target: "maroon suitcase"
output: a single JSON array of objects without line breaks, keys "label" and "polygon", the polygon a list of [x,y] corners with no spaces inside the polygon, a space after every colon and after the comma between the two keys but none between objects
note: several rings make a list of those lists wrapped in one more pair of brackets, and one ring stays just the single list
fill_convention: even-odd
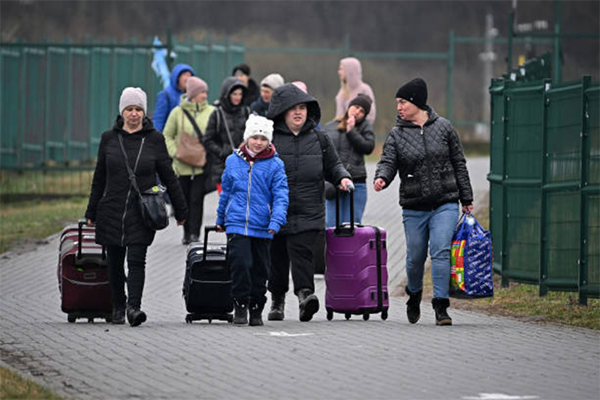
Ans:
[{"label": "maroon suitcase", "polygon": [[61,294],[61,308],[68,316],[68,322],[73,323],[79,318],[86,318],[89,322],[93,322],[95,318],[102,318],[109,322],[112,318],[112,302],[110,290],[106,254],[103,247],[95,243],[95,229],[86,225],[86,220],[80,220],[77,225],[70,225],[64,228],[60,236],[58,271],[59,290]]}]

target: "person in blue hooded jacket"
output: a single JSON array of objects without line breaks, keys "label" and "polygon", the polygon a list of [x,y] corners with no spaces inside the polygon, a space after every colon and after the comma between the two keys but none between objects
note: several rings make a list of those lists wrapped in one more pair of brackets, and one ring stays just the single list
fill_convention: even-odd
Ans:
[{"label": "person in blue hooded jacket", "polygon": [[272,143],[273,131],[273,122],[261,116],[250,115],[246,125],[242,145],[227,158],[225,169],[222,176],[222,190],[217,211],[216,229],[221,231],[225,228],[228,244],[228,262],[232,276],[232,285],[231,294],[234,301],[234,325],[248,325],[248,308],[250,313],[250,326],[263,326],[262,313],[266,301],[267,281],[270,262],[270,247],[273,236],[286,224],[289,192],[284,163],[278,156]]},{"label": "person in blue hooded jacket", "polygon": [[195,76],[195,73],[192,67],[186,64],[177,64],[173,69],[170,76],[170,84],[163,90],[158,93],[157,100],[153,116],[153,124],[155,129],[162,132],[170,113],[175,107],[179,105],[181,96],[185,93],[187,79],[191,76]]}]

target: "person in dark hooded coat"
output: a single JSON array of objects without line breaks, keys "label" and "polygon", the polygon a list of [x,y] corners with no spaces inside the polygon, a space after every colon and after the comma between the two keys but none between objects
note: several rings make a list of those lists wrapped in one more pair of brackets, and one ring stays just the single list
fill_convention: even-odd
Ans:
[{"label": "person in dark hooded coat", "polygon": [[245,128],[245,124],[250,112],[249,108],[245,106],[243,100],[248,90],[241,80],[235,77],[228,77],[222,82],[220,98],[215,104],[215,110],[210,115],[203,143],[207,151],[211,165],[211,176],[212,182],[216,183],[220,194],[220,188],[221,176],[225,167],[225,161],[230,154],[242,144]]},{"label": "person in dark hooded coat", "polygon": [[[102,134],[87,210],[85,216],[89,226],[96,226],[96,242],[107,247],[107,255],[110,287],[113,301],[113,324],[124,324],[126,311],[130,326],[136,326],[146,321],[146,314],[140,310],[145,277],[146,251],[154,239],[155,231],[146,225],[142,217],[138,196],[131,183],[120,143],[121,139],[130,166],[135,175],[139,189],[143,192],[155,186],[157,174],[166,186],[172,200],[177,221],[182,226],[187,217],[188,210],[184,195],[172,167],[163,136],[154,128],[150,119],[146,117],[146,93],[139,88],[128,87],[123,90],[119,104],[120,114],[117,118],[113,128]],[[127,258],[128,274],[125,278],[124,267],[125,256]],[[127,298],[125,294],[125,282],[127,286]]]},{"label": "person in dark hooded coat", "polygon": [[285,166],[289,189],[289,204],[286,224],[273,239],[271,250],[271,265],[268,281],[268,289],[272,295],[271,310],[268,315],[268,320],[283,320],[284,314],[285,295],[289,287],[289,272],[291,267],[294,290],[299,299],[300,321],[310,321],[319,308],[319,301],[314,292],[314,254],[315,240],[325,228],[325,212],[324,183],[325,179],[335,185],[340,185],[342,189],[347,190],[352,186],[351,176],[341,163],[331,140],[322,132],[317,132],[315,128],[319,123],[321,114],[319,105],[316,99],[293,84],[286,84],[276,89],[272,96],[267,116],[274,121],[273,141]]}]

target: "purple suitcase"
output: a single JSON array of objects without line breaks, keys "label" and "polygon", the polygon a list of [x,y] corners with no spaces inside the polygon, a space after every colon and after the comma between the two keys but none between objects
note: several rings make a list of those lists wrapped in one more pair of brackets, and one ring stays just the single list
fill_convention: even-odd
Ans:
[{"label": "purple suitcase", "polygon": [[351,219],[350,224],[339,224],[339,194],[336,194],[336,227],[326,229],[326,241],[327,245],[326,256],[327,265],[325,273],[326,289],[326,300],[327,319],[331,321],[334,312],[343,313],[346,319],[350,318],[352,314],[362,315],[364,320],[368,320],[371,314],[380,312],[383,320],[387,319],[389,304],[387,284],[388,278],[387,265],[386,231],[374,226],[355,225],[353,219],[353,193],[351,193]]}]

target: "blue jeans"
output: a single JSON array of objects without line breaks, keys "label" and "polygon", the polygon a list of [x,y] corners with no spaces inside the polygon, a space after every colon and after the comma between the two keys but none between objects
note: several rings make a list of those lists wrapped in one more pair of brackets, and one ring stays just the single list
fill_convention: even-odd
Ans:
[{"label": "blue jeans", "polygon": [[[354,220],[355,224],[361,223],[367,200],[367,190],[366,183],[354,183],[355,188],[354,193]],[[350,194],[346,192],[342,192],[340,195],[340,223],[346,222],[350,222]],[[335,198],[330,200],[326,200],[326,228],[335,227],[336,221],[336,203]]]},{"label": "blue jeans", "polygon": [[427,257],[428,245],[430,246],[431,265],[431,271],[433,286],[433,298],[449,298],[450,262],[450,254],[451,242],[455,227],[458,221],[458,203],[447,203],[431,211],[417,211],[403,208],[403,221],[405,232],[407,253],[406,262],[407,285],[410,292],[417,292],[422,290],[423,284],[424,265]]}]

